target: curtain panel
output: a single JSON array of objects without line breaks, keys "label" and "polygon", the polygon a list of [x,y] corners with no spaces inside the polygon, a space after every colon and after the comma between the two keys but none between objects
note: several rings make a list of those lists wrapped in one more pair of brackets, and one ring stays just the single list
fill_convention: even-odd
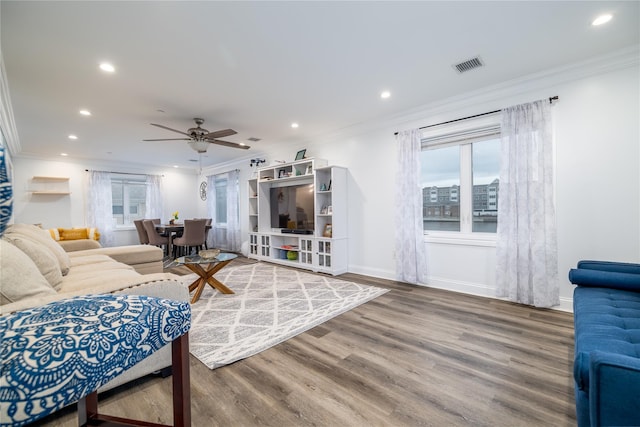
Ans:
[{"label": "curtain panel", "polygon": [[106,247],[115,246],[114,226],[112,202],[112,196],[111,175],[109,172],[95,171],[89,171],[86,191],[85,224],[89,227],[96,227],[99,231],[101,244]]},{"label": "curtain panel", "polygon": [[497,269],[496,273],[497,295],[515,302],[541,307],[550,307],[559,304],[559,288],[557,258],[557,239],[553,182],[554,178],[551,109],[548,99],[504,109],[502,113],[501,138],[501,165],[499,195],[496,258]]},{"label": "curtain panel", "polygon": [[421,132],[417,129],[399,132],[397,136],[397,156],[396,189],[395,230],[396,276],[397,280],[414,284],[426,283],[427,271],[424,237],[422,209],[423,205],[420,178],[421,164],[420,160],[421,148]]},{"label": "curtain panel", "polygon": [[159,175],[147,175],[146,200],[147,209],[145,217],[148,218],[164,218],[164,210],[162,194],[163,178]]}]

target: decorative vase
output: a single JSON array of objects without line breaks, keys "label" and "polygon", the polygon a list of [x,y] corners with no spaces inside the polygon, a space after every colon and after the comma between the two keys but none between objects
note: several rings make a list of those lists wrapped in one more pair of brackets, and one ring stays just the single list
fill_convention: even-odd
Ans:
[{"label": "decorative vase", "polygon": [[170,219],[169,223],[170,225],[174,225],[175,221],[174,219]]}]

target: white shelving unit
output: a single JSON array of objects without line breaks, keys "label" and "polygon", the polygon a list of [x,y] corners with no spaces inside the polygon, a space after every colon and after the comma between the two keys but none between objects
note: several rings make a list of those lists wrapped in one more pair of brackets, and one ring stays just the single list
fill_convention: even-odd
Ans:
[{"label": "white shelving unit", "polygon": [[[249,257],[256,259],[337,275],[347,272],[348,241],[347,236],[347,169],[337,166],[328,166],[326,160],[318,159],[305,159],[295,162],[264,167],[257,170],[257,178],[248,180],[249,226]],[[298,217],[292,220],[288,217],[272,222],[271,215],[278,214],[271,206],[271,189],[276,188],[298,187],[307,185],[310,187],[313,199],[313,212],[305,213],[302,220]],[[296,228],[301,224],[307,224],[310,234],[284,233],[289,228]]]}]

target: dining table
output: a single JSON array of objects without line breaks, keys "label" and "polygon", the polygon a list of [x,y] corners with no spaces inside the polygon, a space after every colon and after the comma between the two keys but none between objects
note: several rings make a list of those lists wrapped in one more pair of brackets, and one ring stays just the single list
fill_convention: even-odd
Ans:
[{"label": "dining table", "polygon": [[[173,254],[173,238],[180,233],[184,231],[184,223],[174,223],[172,224],[156,224],[155,227],[159,234],[163,234],[168,236],[168,242],[167,247],[169,258],[172,258]],[[209,230],[213,227],[210,225],[205,226],[205,230]]]}]

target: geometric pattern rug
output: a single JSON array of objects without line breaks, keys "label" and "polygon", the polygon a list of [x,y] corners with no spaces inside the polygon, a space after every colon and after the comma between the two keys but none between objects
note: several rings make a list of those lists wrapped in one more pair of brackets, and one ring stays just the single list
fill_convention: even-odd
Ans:
[{"label": "geometric pattern rug", "polygon": [[[198,302],[192,305],[192,324],[189,333],[190,352],[208,367],[214,369],[254,355],[387,292],[389,290],[336,279],[331,276],[311,274],[295,269],[281,268],[269,263],[260,262],[237,267],[229,266],[216,273],[215,277],[236,293],[224,295],[207,285]],[[181,278],[185,284],[191,283],[197,276],[189,275]]]}]

